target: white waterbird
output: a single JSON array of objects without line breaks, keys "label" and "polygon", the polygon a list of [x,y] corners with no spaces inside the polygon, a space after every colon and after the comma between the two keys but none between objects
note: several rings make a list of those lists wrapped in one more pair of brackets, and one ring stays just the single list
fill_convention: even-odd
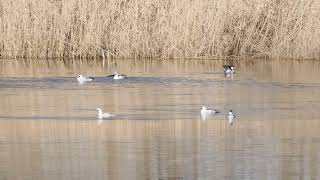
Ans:
[{"label": "white waterbird", "polygon": [[77,77],[77,81],[82,82],[93,81],[94,78],[88,77],[86,77],[82,75],[78,75]]},{"label": "white waterbird", "polygon": [[234,121],[234,120],[236,117],[231,109],[228,113],[227,117],[229,124],[231,124],[232,125]]},{"label": "white waterbird", "polygon": [[115,114],[107,113],[102,113],[104,112],[100,109],[102,108],[98,108],[96,109],[97,113],[97,116],[99,119],[113,117],[114,115]]},{"label": "white waterbird", "polygon": [[124,74],[119,74],[118,72],[114,72],[114,74],[106,76],[109,77],[111,77],[116,80],[124,79],[128,76]]},{"label": "white waterbird", "polygon": [[232,65],[223,65],[224,69],[225,76],[226,75],[230,75],[235,73],[235,67]]},{"label": "white waterbird", "polygon": [[217,113],[219,113],[219,111],[215,109],[207,109],[206,106],[202,106],[201,109],[201,111],[200,111],[202,119],[205,120],[207,116],[209,116],[213,115]]},{"label": "white waterbird", "polygon": [[118,80],[123,79],[126,77],[124,75],[118,74],[116,71],[115,74],[113,78],[113,79]]}]

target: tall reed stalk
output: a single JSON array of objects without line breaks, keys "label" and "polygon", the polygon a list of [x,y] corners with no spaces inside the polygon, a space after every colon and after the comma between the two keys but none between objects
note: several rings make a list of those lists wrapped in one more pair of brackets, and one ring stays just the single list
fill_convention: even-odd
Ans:
[{"label": "tall reed stalk", "polygon": [[212,58],[230,57],[307,58],[320,59],[320,0],[314,0],[214,0],[87,0],[0,0],[0,58],[100,58],[104,57],[125,58]]}]

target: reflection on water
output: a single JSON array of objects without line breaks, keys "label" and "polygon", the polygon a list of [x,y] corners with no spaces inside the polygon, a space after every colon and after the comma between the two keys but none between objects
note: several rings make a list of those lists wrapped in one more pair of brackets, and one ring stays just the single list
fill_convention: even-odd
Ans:
[{"label": "reflection on water", "polygon": [[[0,179],[163,179],[319,179],[320,167],[320,79],[320,62],[312,61],[247,61],[235,62],[237,73],[231,78],[223,76],[223,61],[144,61],[122,60],[114,62],[84,61],[28,61],[0,60]],[[118,115],[110,120],[97,121],[95,110],[99,106],[105,111]],[[217,108],[221,113],[202,119],[200,115],[201,105]],[[122,81],[116,81],[103,77],[115,71],[128,74],[129,78]],[[95,81],[81,84],[75,80],[78,73],[96,77]],[[231,126],[225,116],[231,108],[237,117]]]}]

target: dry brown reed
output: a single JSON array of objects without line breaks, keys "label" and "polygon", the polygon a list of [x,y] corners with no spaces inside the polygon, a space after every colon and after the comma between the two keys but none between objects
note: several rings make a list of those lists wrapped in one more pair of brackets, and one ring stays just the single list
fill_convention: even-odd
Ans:
[{"label": "dry brown reed", "polygon": [[220,0],[165,0],[159,1],[151,0],[5,0],[0,0],[0,58],[101,58],[105,57],[122,58],[210,58],[233,57],[303,58],[320,59],[320,0],[314,0],[230,0],[226,1]]}]

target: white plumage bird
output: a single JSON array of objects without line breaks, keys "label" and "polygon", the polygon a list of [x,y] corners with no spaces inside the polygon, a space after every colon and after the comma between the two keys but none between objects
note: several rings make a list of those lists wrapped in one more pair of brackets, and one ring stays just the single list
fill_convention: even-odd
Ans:
[{"label": "white plumage bird", "polygon": [[230,125],[232,125],[234,120],[236,117],[233,112],[234,111],[230,110],[227,116],[228,121]]},{"label": "white plumage bird", "polygon": [[202,119],[205,120],[207,116],[209,116],[213,115],[217,113],[219,113],[219,111],[214,109],[207,109],[206,106],[202,106],[201,109],[201,111],[200,111]]},{"label": "white plumage bird", "polygon": [[86,77],[82,75],[78,75],[77,80],[77,81],[82,82],[93,81],[94,78],[88,77]]},{"label": "white plumage bird", "polygon": [[225,76],[226,75],[231,75],[235,73],[235,67],[232,65],[223,65],[224,69]]},{"label": "white plumage bird", "polygon": [[123,74],[119,74],[118,72],[114,72],[114,74],[110,75],[106,76],[108,77],[112,77],[114,80],[118,80],[127,78],[127,75]]},{"label": "white plumage bird", "polygon": [[115,114],[107,113],[102,113],[104,112],[100,109],[102,108],[98,108],[96,109],[97,113],[97,116],[99,119],[113,117],[114,115]]},{"label": "white plumage bird", "polygon": [[115,74],[113,78],[113,79],[118,80],[123,79],[126,77],[123,75],[121,75],[116,72],[115,73]]}]

